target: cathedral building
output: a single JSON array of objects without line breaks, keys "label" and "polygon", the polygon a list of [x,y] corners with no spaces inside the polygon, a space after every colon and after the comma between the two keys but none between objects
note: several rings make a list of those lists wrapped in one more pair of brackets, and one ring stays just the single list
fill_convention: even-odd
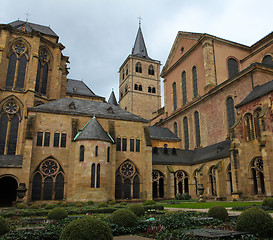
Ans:
[{"label": "cathedral building", "polygon": [[[19,20],[6,24],[0,24],[0,192],[0,205],[8,205],[16,201],[17,186],[23,183],[27,189],[24,201],[99,201],[118,200],[139,201],[149,199],[173,198],[178,193],[189,193],[193,198],[198,198],[198,186],[203,185],[205,189],[204,196],[208,199],[258,198],[272,195],[273,187],[273,180],[269,173],[273,170],[272,155],[272,117],[273,71],[272,53],[273,34],[268,35],[250,47],[206,34],[183,32],[178,33],[165,65],[160,74],[160,62],[149,57],[140,25],[138,30],[133,50],[120,67],[119,90],[119,102],[113,91],[108,101],[103,97],[96,95],[84,82],[68,78],[68,68],[69,58],[61,53],[65,47],[59,42],[59,36],[49,27]],[[161,108],[160,77],[164,78],[164,107]]]},{"label": "cathedral building", "polygon": [[266,36],[251,46],[240,44],[207,34],[203,34],[179,31],[160,76],[164,79],[164,96],[165,106],[158,112],[158,116],[151,120],[151,124],[172,130],[181,141],[179,148],[174,151],[162,148],[154,150],[153,159],[153,172],[161,175],[169,185],[173,196],[177,192],[188,192],[193,196],[198,193],[198,184],[202,184],[205,189],[206,199],[259,198],[273,195],[273,177],[269,174],[273,170],[272,139],[272,106],[273,64],[272,60],[273,46],[273,32]]}]

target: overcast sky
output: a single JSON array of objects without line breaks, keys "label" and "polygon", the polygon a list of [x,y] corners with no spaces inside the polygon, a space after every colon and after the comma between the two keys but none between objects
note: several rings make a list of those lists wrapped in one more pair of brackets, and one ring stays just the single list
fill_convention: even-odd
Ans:
[{"label": "overcast sky", "polygon": [[120,66],[130,53],[134,43],[138,28],[138,15],[142,16],[142,30],[149,56],[154,59],[159,60],[164,65],[178,31],[185,31],[206,33],[250,46],[272,31],[273,13],[273,0],[145,0],[64,0],[1,0],[0,15],[0,23],[8,23],[18,19],[26,21],[26,13],[30,14],[29,22],[50,26],[60,38],[60,42],[66,47],[63,53],[70,58],[70,69],[69,78],[83,80],[95,93],[108,99],[112,88],[113,88],[118,99],[118,83],[119,79],[118,72]]}]

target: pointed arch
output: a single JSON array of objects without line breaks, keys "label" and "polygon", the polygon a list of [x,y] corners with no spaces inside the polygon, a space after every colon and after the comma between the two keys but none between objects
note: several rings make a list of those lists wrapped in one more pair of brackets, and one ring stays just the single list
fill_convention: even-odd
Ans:
[{"label": "pointed arch", "polygon": [[175,172],[174,176],[175,176],[174,180],[175,188],[175,193],[177,193],[177,192],[181,194],[186,193],[190,192],[189,191],[188,178],[188,174],[183,170],[179,170]]},{"label": "pointed arch", "polygon": [[9,52],[7,56],[9,59],[6,77],[6,85],[5,85],[7,89],[13,89],[22,90],[24,87],[25,76],[27,67],[27,63],[29,59],[29,51],[30,47],[28,43],[22,38],[18,38],[11,42]]},{"label": "pointed arch", "polygon": [[49,69],[49,66],[52,61],[52,55],[48,48],[44,46],[40,48],[39,52],[39,56],[37,68],[36,77],[35,91],[43,95],[46,95],[47,93]]},{"label": "pointed arch", "polygon": [[195,133],[196,147],[199,147],[201,143],[200,132],[200,125],[199,116],[199,112],[197,111],[195,111],[194,114],[195,129]]},{"label": "pointed arch", "polygon": [[150,75],[154,75],[154,69],[153,65],[150,65],[148,69],[148,74]]},{"label": "pointed arch", "polygon": [[63,169],[59,163],[54,157],[50,156],[42,161],[36,168],[33,174],[31,187],[32,191],[31,192],[31,196],[33,201],[40,200],[61,200],[64,198],[65,176]]},{"label": "pointed arch", "polygon": [[164,179],[165,179],[164,175],[161,171],[157,170],[153,170],[152,172],[152,176],[153,186],[152,184],[153,190],[153,198],[164,198]]},{"label": "pointed arch", "polygon": [[232,97],[228,97],[226,101],[227,118],[228,122],[228,129],[229,129],[234,125],[235,121],[235,115],[234,102]]},{"label": "pointed arch", "polygon": [[115,185],[115,198],[118,199],[131,199],[132,197],[137,200],[140,196],[140,177],[139,172],[137,168],[133,162],[129,159],[127,159],[119,166],[116,172]]},{"label": "pointed arch", "polygon": [[210,190],[211,197],[212,196],[217,196],[216,183],[216,169],[215,165],[214,165],[210,167],[209,172],[209,180],[210,186],[209,184]]},{"label": "pointed arch", "polygon": [[140,62],[137,62],[135,66],[135,71],[139,73],[142,73],[142,66]]},{"label": "pointed arch", "polygon": [[176,82],[174,82],[172,86],[173,94],[173,111],[176,111],[177,107],[177,93],[176,86]]},{"label": "pointed arch", "polygon": [[264,166],[263,162],[262,157],[258,156],[258,157],[253,158],[251,162],[250,161],[250,166],[251,178],[253,183],[253,187],[252,191],[254,195],[259,194],[264,194],[266,193],[264,177]]},{"label": "pointed arch", "polygon": [[57,176],[55,182],[55,200],[62,200],[64,197],[64,176],[62,172],[60,172]]},{"label": "pointed arch", "polygon": [[192,71],[193,88],[193,94],[194,98],[197,98],[198,96],[198,87],[197,74],[197,70],[196,66],[193,66]]},{"label": "pointed arch", "polygon": [[189,138],[188,125],[188,121],[187,117],[184,117],[183,121],[184,135],[184,145],[185,149],[189,149]]}]

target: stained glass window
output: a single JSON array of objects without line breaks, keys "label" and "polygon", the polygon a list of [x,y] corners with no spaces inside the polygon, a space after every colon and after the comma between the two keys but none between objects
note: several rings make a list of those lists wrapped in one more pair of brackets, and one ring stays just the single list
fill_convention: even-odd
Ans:
[{"label": "stained glass window", "polygon": [[173,110],[175,111],[177,108],[177,102],[176,87],[176,82],[174,82],[173,85]]},{"label": "stained glass window", "polygon": [[227,114],[228,125],[229,129],[233,126],[235,122],[235,118],[234,103],[232,97],[229,97],[226,102]]},{"label": "stained glass window", "polygon": [[188,121],[187,117],[184,117],[183,121],[184,133],[184,145],[185,149],[189,149],[189,141],[188,126]]},{"label": "stained glass window", "polygon": [[200,134],[200,128],[199,117],[199,113],[197,111],[194,113],[195,127],[195,132],[196,142],[196,146],[199,147],[201,143]]},{"label": "stained glass window", "polygon": [[239,71],[238,67],[238,63],[237,62],[234,58],[230,58],[228,61],[228,68],[229,78],[232,78],[237,75]]}]

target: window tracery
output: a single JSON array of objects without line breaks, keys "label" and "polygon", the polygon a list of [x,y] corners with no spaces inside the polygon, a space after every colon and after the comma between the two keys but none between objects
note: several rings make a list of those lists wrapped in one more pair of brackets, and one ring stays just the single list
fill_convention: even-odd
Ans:
[{"label": "window tracery", "polygon": [[25,76],[27,64],[28,59],[29,61],[29,56],[28,49],[24,42],[22,40],[18,40],[20,41],[17,41],[12,45],[8,54],[9,61],[6,79],[6,88],[9,89],[13,89],[22,90],[24,87]]},{"label": "window tracery", "polygon": [[47,86],[49,70],[50,57],[49,53],[45,48],[41,48],[39,52],[39,58],[38,62],[36,80],[35,91],[43,95],[46,95],[47,91]]},{"label": "window tracery", "polygon": [[13,99],[9,99],[3,104],[2,105],[0,113],[0,155],[15,155],[16,153],[17,140],[19,124],[21,120],[21,111],[18,103]]},{"label": "window tracery", "polygon": [[38,167],[36,169],[33,175],[32,186],[32,200],[63,200],[64,196],[64,172],[61,166],[56,160],[52,158],[48,158],[40,163]]}]

